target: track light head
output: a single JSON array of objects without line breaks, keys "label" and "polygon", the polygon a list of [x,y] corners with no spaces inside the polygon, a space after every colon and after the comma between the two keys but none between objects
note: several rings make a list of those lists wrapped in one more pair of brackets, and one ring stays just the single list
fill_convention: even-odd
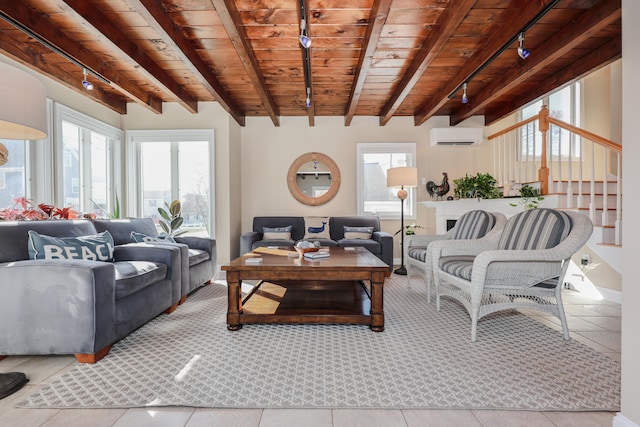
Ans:
[{"label": "track light head", "polygon": [[87,72],[86,68],[83,68],[83,76],[82,85],[87,91],[93,90],[94,86],[91,82],[87,80]]},{"label": "track light head", "polygon": [[469,101],[469,99],[467,95],[467,83],[464,83],[463,86],[463,94],[461,99],[461,103],[463,104],[467,104]]},{"label": "track light head", "polygon": [[312,42],[311,38],[307,35],[306,28],[306,20],[302,18],[300,25],[301,33],[299,37],[299,41],[302,47],[308,50],[311,46]]},{"label": "track light head", "polygon": [[530,51],[523,46],[524,37],[524,33],[520,33],[518,37],[519,45],[517,49],[518,54],[522,59],[526,59],[530,56]]},{"label": "track light head", "polygon": [[306,107],[309,108],[311,107],[311,88],[309,87],[307,87],[307,94],[305,102]]},{"label": "track light head", "polygon": [[306,49],[310,48],[311,46],[312,41],[311,40],[308,36],[304,35],[300,35],[299,40],[302,47]]}]

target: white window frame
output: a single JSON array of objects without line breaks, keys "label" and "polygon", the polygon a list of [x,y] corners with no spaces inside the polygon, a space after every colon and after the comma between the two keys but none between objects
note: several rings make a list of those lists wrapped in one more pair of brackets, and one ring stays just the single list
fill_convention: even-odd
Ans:
[{"label": "white window frame", "polygon": [[107,198],[110,212],[114,202],[114,195],[117,191],[118,200],[122,200],[121,194],[122,188],[121,148],[123,137],[122,130],[59,103],[55,101],[54,105],[55,153],[55,205],[64,207],[62,198],[64,193],[63,166],[64,162],[63,155],[62,122],[66,121],[82,128],[87,135],[83,135],[81,144],[80,177],[80,206],[83,211],[92,211],[93,207],[91,203],[90,188],[88,184],[91,179],[91,171],[84,159],[90,159],[90,139],[86,130],[92,131],[106,136],[111,143],[107,143],[107,155],[108,159],[107,176],[108,185]]},{"label": "white window frame", "polygon": [[[569,87],[570,91],[571,107],[571,115],[569,123],[579,128],[584,121],[584,84],[581,79],[570,84],[560,87],[541,98],[534,100],[518,110],[518,121],[524,120],[523,110],[528,107],[539,102],[543,105],[550,106],[550,97],[559,92]],[[580,149],[581,145],[579,136],[572,136],[571,144],[574,146],[569,150],[571,153],[571,160],[580,160]],[[533,133],[535,141],[540,141],[541,136],[537,124],[535,124]],[[565,153],[560,153],[561,160],[568,160],[569,156]],[[539,160],[541,155],[540,150],[535,150],[535,159]],[[551,130],[549,130],[547,140],[548,144],[552,142]],[[519,137],[523,141],[525,137],[523,134]],[[549,150],[548,155],[553,154]],[[553,153],[554,157],[556,157],[556,153]],[[567,144],[567,141],[562,142]],[[523,155],[527,155],[525,152]]]},{"label": "white window frame", "polygon": [[[208,141],[209,145],[209,184],[210,192],[209,197],[210,203],[209,210],[211,238],[215,238],[216,223],[215,218],[215,134],[214,129],[184,129],[182,130],[131,130],[126,132],[127,150],[127,168],[128,196],[127,200],[130,211],[141,217],[142,209],[142,195],[140,190],[142,181],[140,163],[141,143],[147,142]],[[178,170],[172,170],[172,199],[178,199]]]},{"label": "white window frame", "polygon": [[[416,142],[359,142],[356,144],[357,156],[356,155],[357,163],[356,167],[357,175],[357,214],[361,216],[372,214],[364,211],[364,190],[363,186],[364,182],[364,170],[363,166],[364,162],[364,155],[371,153],[409,153],[409,163],[405,166],[412,167],[416,167]],[[415,220],[417,217],[417,195],[416,188],[407,188],[409,195],[405,201],[405,208],[404,219]],[[385,220],[400,220],[400,206],[398,212],[393,214],[379,214],[380,219]]]}]

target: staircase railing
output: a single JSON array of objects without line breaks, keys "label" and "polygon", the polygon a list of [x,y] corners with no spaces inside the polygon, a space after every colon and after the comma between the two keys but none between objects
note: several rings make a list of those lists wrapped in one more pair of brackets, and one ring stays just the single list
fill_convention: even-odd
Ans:
[{"label": "staircase railing", "polygon": [[[597,225],[614,228],[615,244],[621,244],[621,186],[622,146],[615,142],[550,116],[547,107],[543,106],[538,115],[522,121],[487,137],[493,144],[494,176],[506,192],[515,184],[527,184],[538,183],[541,195],[554,194],[563,194],[565,207],[575,209],[588,209],[590,219]],[[589,194],[584,194],[586,186]],[[601,209],[601,215],[596,214]]]}]

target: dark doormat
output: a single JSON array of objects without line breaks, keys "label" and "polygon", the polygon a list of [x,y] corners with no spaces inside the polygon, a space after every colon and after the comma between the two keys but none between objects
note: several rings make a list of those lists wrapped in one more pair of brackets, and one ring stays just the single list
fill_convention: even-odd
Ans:
[{"label": "dark doormat", "polygon": [[17,391],[21,388],[29,381],[25,374],[20,372],[11,372],[7,373],[0,373],[0,400],[12,394]]}]

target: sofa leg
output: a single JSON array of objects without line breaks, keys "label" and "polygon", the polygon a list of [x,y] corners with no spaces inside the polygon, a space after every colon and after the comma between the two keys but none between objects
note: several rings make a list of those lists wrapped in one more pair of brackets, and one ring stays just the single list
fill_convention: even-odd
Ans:
[{"label": "sofa leg", "polygon": [[178,303],[178,305],[179,305],[183,304],[186,300],[187,299],[187,295],[183,295],[185,296],[182,296]]},{"label": "sofa leg", "polygon": [[112,346],[111,344],[99,350],[93,354],[74,354],[75,358],[81,363],[88,363],[92,364],[97,362],[106,356],[109,352]]},{"label": "sofa leg", "polygon": [[163,312],[166,314],[170,314],[174,312],[177,308],[179,304],[180,303],[176,303],[172,305]]}]

